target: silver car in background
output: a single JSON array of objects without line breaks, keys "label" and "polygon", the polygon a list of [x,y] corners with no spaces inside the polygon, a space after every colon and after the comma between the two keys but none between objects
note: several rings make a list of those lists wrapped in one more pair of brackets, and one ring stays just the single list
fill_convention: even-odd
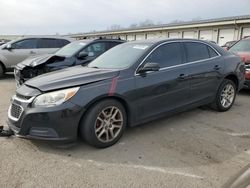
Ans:
[{"label": "silver car in background", "polygon": [[68,44],[72,41],[75,39],[73,39],[60,37],[49,37],[45,36],[47,37],[35,37],[23,38],[11,41],[7,43],[0,46],[0,77],[4,76],[5,72],[10,71],[12,71],[15,65],[21,62],[27,58],[31,56],[53,53],[59,49],[60,48]]}]

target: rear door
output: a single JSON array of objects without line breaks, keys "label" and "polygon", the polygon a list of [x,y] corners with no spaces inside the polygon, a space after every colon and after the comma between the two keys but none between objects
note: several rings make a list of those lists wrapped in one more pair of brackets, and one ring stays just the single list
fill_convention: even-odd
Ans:
[{"label": "rear door", "polygon": [[189,86],[188,79],[184,76],[187,74],[187,70],[186,66],[183,66],[183,51],[181,43],[177,42],[167,43],[162,45],[157,48],[149,55],[141,66],[146,63],[157,63],[161,66],[160,71],[154,72],[149,72],[145,75],[136,74],[135,77],[137,91],[136,94],[137,97],[135,106],[137,106],[137,115],[138,121],[169,111],[173,110],[186,104],[188,101],[187,97],[189,92]]},{"label": "rear door", "polygon": [[7,68],[12,67],[21,62],[30,56],[35,55],[36,55],[37,51],[37,39],[33,38],[34,39],[24,39],[16,42],[11,45],[12,48],[3,50],[2,54],[6,59],[5,63],[7,67]]},{"label": "rear door", "polygon": [[194,102],[210,98],[212,98],[215,94],[223,74],[224,62],[223,58],[217,53],[213,47],[201,42],[184,42],[184,46],[186,54],[186,63],[188,66],[188,73],[190,80],[191,87],[190,96],[191,101]]}]

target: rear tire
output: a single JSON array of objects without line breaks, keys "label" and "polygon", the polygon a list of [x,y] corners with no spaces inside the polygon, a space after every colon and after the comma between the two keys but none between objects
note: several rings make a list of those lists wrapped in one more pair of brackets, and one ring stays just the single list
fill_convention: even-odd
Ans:
[{"label": "rear tire", "polygon": [[97,103],[88,110],[86,115],[83,118],[80,124],[80,134],[83,139],[89,144],[95,147],[100,148],[105,148],[111,146],[117,142],[121,137],[123,133],[127,123],[127,117],[126,112],[122,104],[115,100],[111,99],[107,99]]},{"label": "rear tire", "polygon": [[221,84],[217,92],[215,101],[211,104],[211,107],[215,110],[221,112],[227,111],[233,106],[236,96],[236,94],[237,92],[235,83],[231,80],[225,79]]}]

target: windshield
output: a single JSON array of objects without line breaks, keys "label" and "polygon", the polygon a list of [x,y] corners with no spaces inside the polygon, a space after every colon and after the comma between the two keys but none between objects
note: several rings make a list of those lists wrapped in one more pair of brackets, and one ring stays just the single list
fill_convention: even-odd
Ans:
[{"label": "windshield", "polygon": [[234,45],[228,50],[231,52],[250,52],[250,40],[242,40],[240,41]]},{"label": "windshield", "polygon": [[124,43],[113,48],[102,55],[89,64],[88,67],[92,67],[108,69],[121,69],[126,68],[130,66],[136,62],[152,44],[144,44],[128,43]]},{"label": "windshield", "polygon": [[66,57],[70,57],[72,56],[80,50],[85,46],[86,46],[86,43],[82,42],[81,42],[77,41],[79,42],[74,42],[67,45],[62,48],[55,53],[55,55],[60,56]]}]

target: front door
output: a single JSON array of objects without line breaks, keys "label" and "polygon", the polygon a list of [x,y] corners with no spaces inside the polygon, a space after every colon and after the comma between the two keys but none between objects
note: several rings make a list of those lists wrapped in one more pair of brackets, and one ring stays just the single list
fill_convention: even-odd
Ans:
[{"label": "front door", "polygon": [[36,55],[37,49],[37,39],[25,39],[20,41],[19,41],[12,44],[11,49],[5,49],[3,53],[3,55],[6,59],[6,64],[8,67],[12,67],[21,62],[30,56],[35,55]]},{"label": "front door", "polygon": [[183,50],[180,42],[174,42],[172,43],[167,43],[160,46],[151,53],[146,59],[142,65],[146,63],[158,63],[161,67],[159,71],[155,72],[149,72],[145,75],[135,74],[136,89],[137,87],[136,96],[137,116],[138,121],[163,113],[176,109],[188,103],[189,87],[189,81],[187,77],[187,69],[185,65],[183,65]]}]

